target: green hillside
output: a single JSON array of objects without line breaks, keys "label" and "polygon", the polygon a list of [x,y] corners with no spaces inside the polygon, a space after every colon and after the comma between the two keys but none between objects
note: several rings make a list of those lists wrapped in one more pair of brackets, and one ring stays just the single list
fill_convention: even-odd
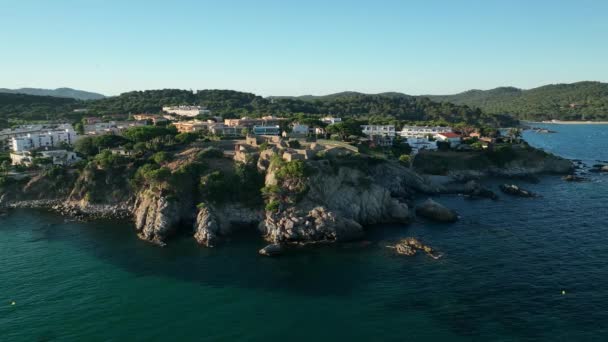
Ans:
[{"label": "green hillside", "polygon": [[440,101],[446,101],[461,105],[481,108],[487,114],[511,114],[521,119],[532,120],[546,120],[550,119],[569,120],[608,120],[608,83],[592,82],[587,81],[569,84],[562,84],[548,85],[532,89],[525,90],[509,87],[503,87],[485,91],[479,90],[471,90],[456,95],[438,96],[428,96],[431,100]]}]

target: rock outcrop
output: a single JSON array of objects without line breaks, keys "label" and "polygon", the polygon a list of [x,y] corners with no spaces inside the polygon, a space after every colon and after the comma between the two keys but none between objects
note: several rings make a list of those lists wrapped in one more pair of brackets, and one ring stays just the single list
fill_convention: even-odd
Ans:
[{"label": "rock outcrop", "polygon": [[283,249],[282,245],[278,244],[270,244],[259,250],[259,254],[265,256],[271,256],[269,257],[281,255],[283,253]]},{"label": "rock outcrop", "polygon": [[530,191],[521,188],[516,185],[512,184],[504,184],[500,185],[500,190],[504,193],[512,196],[523,197],[538,197],[538,195]]},{"label": "rock outcrop", "polygon": [[359,223],[352,219],[346,218],[333,212],[329,211],[323,207],[316,207],[306,212],[296,208],[291,208],[282,213],[267,213],[266,219],[261,227],[266,239],[271,242],[277,243],[290,242],[292,243],[297,242],[306,243],[304,242],[337,241],[348,241],[360,238],[364,235],[363,227]]},{"label": "rock outcrop", "polygon": [[164,196],[151,190],[145,190],[138,194],[134,205],[133,214],[136,229],[140,238],[164,246],[166,238],[176,233],[178,228],[184,221],[191,220],[194,211],[192,207],[192,203],[188,201],[182,201],[175,197]]},{"label": "rock outcrop", "polygon": [[[407,223],[410,219],[409,206],[393,195],[407,196],[411,190],[402,183],[413,182],[421,189],[433,191],[432,187],[421,177],[408,174],[400,175],[395,172],[393,179],[384,184],[401,184],[402,190],[390,190],[382,185],[381,181],[357,168],[339,165],[332,165],[327,161],[317,161],[309,164],[313,169],[310,176],[305,181],[307,190],[300,200],[276,212],[268,212],[261,228],[267,240],[274,242],[292,242],[345,241],[360,238],[363,234],[363,226],[380,223]],[[272,185],[276,178],[271,170],[265,179]],[[388,176],[381,179],[386,180]]]},{"label": "rock outcrop", "polygon": [[194,237],[198,243],[208,247],[214,247],[225,238],[237,229],[243,227],[257,227],[264,217],[262,209],[250,208],[235,203],[219,206],[215,206],[205,203],[206,204],[200,205],[194,226]]},{"label": "rock outcrop", "polygon": [[423,217],[434,221],[441,222],[450,223],[454,222],[458,220],[458,214],[454,211],[436,202],[431,199],[429,199],[420,205],[416,207],[416,214]]},{"label": "rock outcrop", "polygon": [[422,251],[428,255],[435,259],[439,259],[442,255],[437,253],[433,248],[429,246],[424,244],[415,238],[410,237],[398,241],[395,245],[391,245],[387,246],[388,248],[395,249],[396,253],[402,255],[411,256],[416,255],[417,251]]}]

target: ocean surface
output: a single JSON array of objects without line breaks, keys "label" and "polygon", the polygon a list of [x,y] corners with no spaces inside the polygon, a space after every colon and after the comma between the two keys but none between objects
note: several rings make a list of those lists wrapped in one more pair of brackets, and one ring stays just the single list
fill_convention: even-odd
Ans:
[{"label": "ocean surface", "polygon": [[[15,210],[0,219],[0,341],[316,341],[326,340],[459,341],[608,341],[608,175],[589,174],[590,182],[568,183],[555,176],[542,177],[540,184],[516,183],[541,194],[542,198],[526,199],[501,196],[500,201],[467,200],[459,196],[441,196],[437,200],[457,210],[463,218],[454,225],[439,225],[420,220],[409,225],[387,225],[370,227],[366,242],[296,249],[279,258],[267,258],[256,255],[264,243],[255,231],[239,233],[230,242],[214,249],[201,248],[190,238],[178,238],[162,249],[138,240],[130,224],[106,221],[90,223],[71,222],[45,211]],[[555,134],[524,133],[531,144],[566,157],[581,159],[591,166],[598,160],[608,160],[608,125],[543,125],[559,132]],[[395,256],[386,246],[391,240],[414,236],[445,254],[439,261],[422,254],[412,257]],[[487,184],[497,190],[498,180]]]}]

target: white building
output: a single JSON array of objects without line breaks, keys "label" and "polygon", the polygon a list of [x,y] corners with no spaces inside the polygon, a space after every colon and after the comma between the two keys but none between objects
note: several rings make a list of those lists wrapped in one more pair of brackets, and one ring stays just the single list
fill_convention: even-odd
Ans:
[{"label": "white building", "polygon": [[[51,159],[53,165],[60,165],[64,166],[73,164],[81,160],[76,153],[64,150],[52,150],[50,151],[44,151],[40,152],[40,158],[45,159]],[[19,165],[30,166],[33,164],[34,158],[31,152],[27,151],[21,152],[14,152],[10,153],[12,165]]]},{"label": "white building", "polygon": [[361,126],[363,134],[367,135],[368,136],[383,136],[392,137],[394,138],[396,134],[395,127],[394,125],[364,125],[362,126]]},{"label": "white building", "polygon": [[462,138],[460,135],[452,132],[447,132],[443,133],[439,133],[435,135],[435,137],[438,141],[449,142],[451,147],[454,147],[460,145]]},{"label": "white building", "polygon": [[0,145],[4,145],[7,149],[13,146],[11,141],[13,137],[17,137],[26,135],[29,133],[39,133],[39,132],[52,130],[73,129],[71,124],[36,124],[32,125],[23,125],[17,126],[11,129],[6,129],[0,130]]},{"label": "white building", "polygon": [[71,145],[78,139],[78,136],[71,125],[60,125],[62,126],[49,130],[42,130],[37,132],[29,133],[17,136],[11,138],[11,147],[14,152],[28,151],[33,149],[55,147],[59,146],[62,142]]},{"label": "white building", "polygon": [[422,138],[430,136],[435,136],[435,134],[452,132],[452,127],[430,126],[404,126],[401,131],[397,132],[397,136],[398,135],[404,138]]},{"label": "white building", "polygon": [[426,137],[410,137],[405,139],[407,139],[408,146],[409,145],[412,149],[412,154],[416,154],[422,150],[437,150],[437,146],[436,141],[432,141],[430,140]]},{"label": "white building", "polygon": [[170,114],[180,115],[181,116],[194,117],[200,115],[210,115],[211,111],[207,109],[200,106],[187,106],[181,105],[183,106],[166,106],[162,108],[163,111]]},{"label": "white building", "polygon": [[325,117],[321,119],[321,121],[327,124],[333,124],[337,123],[342,122],[342,120],[341,118],[329,117]]}]

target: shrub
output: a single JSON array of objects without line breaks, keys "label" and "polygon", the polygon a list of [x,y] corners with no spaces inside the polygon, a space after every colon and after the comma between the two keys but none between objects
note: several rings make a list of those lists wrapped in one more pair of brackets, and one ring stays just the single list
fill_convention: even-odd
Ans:
[{"label": "shrub", "polygon": [[173,156],[166,152],[162,151],[154,154],[151,158],[155,163],[160,164],[162,164],[171,161]]},{"label": "shrub", "polygon": [[404,165],[409,167],[411,163],[411,156],[407,154],[404,154],[399,157],[399,162]]},{"label": "shrub", "polygon": [[198,134],[194,133],[181,133],[177,135],[176,134],[175,139],[181,144],[189,144],[197,140],[198,138]]},{"label": "shrub", "polygon": [[279,201],[275,200],[272,200],[268,202],[265,207],[265,210],[271,212],[275,212],[279,210],[280,205]]}]

